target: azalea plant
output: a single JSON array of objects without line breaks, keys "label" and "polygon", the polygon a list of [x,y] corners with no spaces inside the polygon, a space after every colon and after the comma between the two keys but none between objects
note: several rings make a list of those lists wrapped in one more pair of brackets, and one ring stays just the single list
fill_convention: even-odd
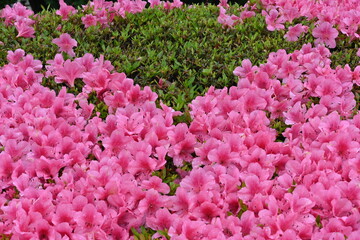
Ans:
[{"label": "azalea plant", "polygon": [[[312,28],[315,44],[305,44],[299,49],[289,53],[283,49],[271,53],[264,64],[255,65],[248,59],[242,59],[232,73],[238,78],[237,85],[220,89],[211,86],[205,95],[196,97],[189,105],[189,122],[177,122],[173,120],[184,114],[163,103],[149,86],[141,87],[124,73],[116,71],[113,65],[101,55],[97,58],[91,53],[77,55],[78,41],[68,33],[63,33],[51,43],[60,51],[44,65],[21,48],[6,52],[8,63],[0,68],[0,140],[0,230],[2,239],[179,239],[277,239],[284,240],[303,239],[356,240],[360,234],[360,119],[359,106],[360,66],[351,69],[349,65],[332,67],[331,62],[331,48],[336,46],[340,34],[322,13],[311,11],[299,0],[301,15],[284,11],[290,6],[264,0],[255,4],[250,2],[239,17],[226,15],[227,1],[221,1],[219,7],[219,22],[228,28],[258,14],[264,15],[268,30],[282,30],[285,22],[303,16],[321,19],[315,27],[298,23],[288,29],[285,39],[295,41]],[[113,14],[125,17],[124,13],[136,14],[145,8],[146,2],[140,0],[111,2],[96,0],[83,7],[90,14],[81,20],[86,28],[96,23],[105,28],[112,24]],[[8,26],[16,26],[20,38],[31,38],[35,33],[32,12],[18,3],[1,11],[1,16]],[[61,0],[58,14],[65,21],[78,11]],[[150,6],[162,7],[165,11],[183,7],[180,1],[169,2],[149,1]],[[360,4],[349,0],[342,8],[360,12]],[[44,79],[63,86],[59,92],[42,85]],[[341,34],[350,34],[356,41],[356,35],[339,28]],[[81,86],[81,92],[74,93],[74,88]]]}]

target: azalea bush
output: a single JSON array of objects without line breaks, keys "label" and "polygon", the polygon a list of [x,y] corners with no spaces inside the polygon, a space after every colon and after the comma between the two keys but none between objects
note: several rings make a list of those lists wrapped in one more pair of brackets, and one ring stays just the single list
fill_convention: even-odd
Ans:
[{"label": "azalea bush", "polygon": [[[270,53],[261,63],[252,60],[253,56],[239,60],[231,71],[236,82],[233,86],[217,88],[211,85],[203,96],[198,96],[188,104],[189,111],[183,113],[164,103],[160,89],[169,88],[167,81],[159,78],[158,89],[140,85],[126,73],[118,71],[116,64],[99,51],[95,53],[79,51],[86,43],[69,27],[76,23],[88,29],[98,26],[105,32],[117,21],[129,21],[143,13],[170,14],[190,11],[178,2],[149,1],[150,6],[157,9],[144,9],[146,1],[119,1],[115,3],[96,0],[82,9],[76,9],[60,1],[61,8],[56,12],[62,24],[47,25],[58,29],[58,33],[46,42],[51,48],[47,54],[39,45],[40,60],[25,49],[34,49],[36,36],[44,36],[37,27],[43,15],[34,17],[31,11],[18,4],[2,11],[3,31],[17,32],[16,41],[1,39],[2,49],[16,48],[5,52],[6,63],[0,69],[0,133],[0,230],[2,239],[241,239],[312,239],[356,240],[360,234],[360,116],[358,112],[360,97],[360,52],[332,35],[330,44],[343,47],[354,54],[351,64],[333,66],[332,55],[340,53],[317,39],[302,45],[300,38],[307,39],[306,32],[311,28],[304,24],[295,26],[293,31],[302,33],[293,44],[301,44],[296,50],[279,49]],[[263,19],[263,28],[272,27],[254,9],[266,8],[266,2],[258,2],[252,10],[244,13],[240,26],[245,26],[247,17]],[[216,14],[226,14],[227,1],[221,1]],[[218,28],[230,33],[229,27],[218,23]],[[195,79],[188,86],[202,82]],[[84,19],[76,17],[82,10]],[[51,21],[45,12],[44,21]]]},{"label": "azalea bush", "polygon": [[[260,13],[249,19],[244,19],[244,23],[236,25],[233,29],[227,28],[218,23],[219,7],[212,5],[197,5],[171,9],[165,9],[166,4],[157,5],[155,0],[152,5],[148,3],[149,8],[135,8],[130,11],[109,2],[103,6],[97,3],[94,7],[76,9],[66,5],[56,11],[42,13],[36,17],[27,17],[27,22],[36,21],[31,25],[34,29],[34,38],[15,37],[20,33],[14,24],[14,13],[24,11],[14,6],[13,10],[2,11],[4,16],[10,16],[0,20],[0,39],[4,44],[0,49],[0,65],[6,64],[6,52],[21,48],[46,64],[47,60],[55,58],[58,48],[52,41],[64,33],[69,34],[79,44],[72,50],[80,56],[90,53],[99,58],[101,53],[105,59],[111,61],[116,71],[123,72],[141,86],[150,86],[161,98],[163,102],[177,110],[188,111],[187,104],[191,102],[197,95],[204,94],[211,85],[220,88],[225,86],[229,87],[235,85],[238,79],[231,73],[243,59],[249,58],[253,64],[261,64],[265,62],[269,54],[280,49],[284,49],[290,52],[301,48],[303,44],[315,42],[313,36],[309,34],[303,34],[298,41],[292,42],[284,41],[285,32],[279,31],[271,32],[267,30],[265,18]],[[358,63],[354,46],[350,46],[346,41],[338,41],[337,48],[331,50],[332,67],[350,65],[353,69]],[[57,92],[61,89],[61,85],[54,85],[52,80],[43,84],[53,89]],[[76,86],[73,93],[81,93],[81,86]],[[232,5],[229,10],[237,11],[239,5]],[[19,31],[28,34],[32,31],[30,27],[27,31]],[[116,14],[107,15],[112,8]]]}]

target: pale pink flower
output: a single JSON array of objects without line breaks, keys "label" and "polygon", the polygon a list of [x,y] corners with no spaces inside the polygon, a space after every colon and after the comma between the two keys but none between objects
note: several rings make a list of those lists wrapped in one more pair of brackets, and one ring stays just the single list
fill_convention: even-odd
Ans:
[{"label": "pale pink flower", "polygon": [[61,51],[65,52],[71,56],[71,57],[75,57],[75,54],[72,48],[77,46],[77,42],[76,40],[71,38],[71,36],[67,33],[62,33],[59,38],[53,39],[52,43],[56,44],[59,48],[59,51]]},{"label": "pale pink flower", "polygon": [[226,10],[222,7],[220,7],[220,12],[218,18],[218,22],[224,26],[232,28],[237,22],[240,18],[234,15],[230,15],[232,16],[226,14]]}]

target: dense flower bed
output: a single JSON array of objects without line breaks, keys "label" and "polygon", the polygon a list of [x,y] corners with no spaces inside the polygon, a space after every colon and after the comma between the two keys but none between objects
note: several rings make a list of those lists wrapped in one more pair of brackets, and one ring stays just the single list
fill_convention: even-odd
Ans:
[{"label": "dense flower bed", "polygon": [[[172,118],[182,114],[163,104],[156,105],[157,95],[148,86],[142,89],[123,73],[115,72],[110,62],[101,57],[97,59],[89,53],[77,58],[73,49],[78,43],[66,32],[52,42],[69,55],[68,60],[60,53],[46,63],[44,74],[42,63],[20,49],[8,52],[8,64],[0,68],[0,126],[0,182],[2,191],[0,195],[0,231],[4,236],[14,239],[134,239],[130,230],[145,227],[154,231],[154,238],[167,239],[271,239],[288,240],[293,239],[356,240],[360,234],[360,116],[356,99],[360,82],[360,66],[352,70],[349,66],[330,68],[330,50],[320,43],[315,48],[308,44],[291,54],[283,50],[269,54],[268,62],[255,67],[248,59],[233,71],[239,79],[237,86],[221,89],[210,88],[205,96],[199,96],[190,105],[191,122],[175,124]],[[104,121],[88,100],[92,94],[108,106],[108,115]],[[58,93],[41,85],[43,78],[53,79],[56,83],[68,85]],[[174,164],[176,179],[167,184],[161,176],[169,163]],[[15,5],[15,24],[31,15],[19,5]],[[80,95],[69,93],[76,81],[82,81],[84,86]],[[285,128],[283,133],[278,133],[271,124],[280,119]],[[61,16],[65,16],[75,10],[63,4]],[[94,1],[93,5],[104,4],[102,9],[107,9],[105,1]]]}]

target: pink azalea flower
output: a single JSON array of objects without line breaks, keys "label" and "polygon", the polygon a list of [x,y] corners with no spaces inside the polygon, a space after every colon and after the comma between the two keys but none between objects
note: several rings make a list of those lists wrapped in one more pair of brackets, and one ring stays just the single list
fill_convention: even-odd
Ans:
[{"label": "pink azalea flower", "polygon": [[360,48],[359,48],[356,54],[359,58],[360,56]]},{"label": "pink azalea flower", "polygon": [[67,20],[69,17],[70,12],[72,14],[74,14],[78,11],[73,7],[71,6],[66,4],[64,1],[65,0],[59,0],[60,8],[60,9],[56,11],[56,14],[62,17],[62,20]]},{"label": "pink azalea flower", "polygon": [[7,60],[13,64],[18,64],[21,60],[22,62],[24,55],[25,57],[25,51],[21,49],[18,49],[13,52],[14,51],[8,51]]},{"label": "pink azalea flower", "polygon": [[161,178],[154,176],[149,179],[151,180],[146,180],[142,182],[142,187],[146,189],[154,189],[159,192],[164,194],[168,194],[170,191],[170,190],[169,186],[165,183],[162,182]]},{"label": "pink azalea flower", "polygon": [[248,18],[254,17],[256,14],[254,11],[249,11],[245,10],[241,12],[240,15],[240,19],[243,20],[247,19]]},{"label": "pink azalea flower", "polygon": [[75,57],[75,54],[72,48],[77,46],[77,41],[71,38],[71,36],[67,33],[62,33],[59,38],[53,39],[52,43],[56,44],[60,49],[58,50],[61,51],[65,52],[68,54],[72,57]]},{"label": "pink azalea flower", "polygon": [[55,76],[55,81],[58,83],[66,82],[70,87],[74,87],[74,83],[76,78],[80,78],[85,69],[81,65],[76,62],[73,62],[68,59],[64,62],[63,66],[56,67],[54,72]]},{"label": "pink azalea flower", "polygon": [[52,222],[55,225],[57,225],[64,222],[71,224],[74,222],[73,219],[75,213],[72,208],[72,204],[68,203],[66,204],[61,204],[57,205],[55,214],[53,215]]},{"label": "pink azalea flower", "polygon": [[160,195],[156,190],[152,189],[151,189],[147,191],[146,194],[145,198],[140,201],[138,207],[138,209],[142,214],[151,215],[155,214],[157,210],[158,210],[163,206],[164,202],[163,196]]},{"label": "pink azalea flower", "polygon": [[218,22],[224,26],[232,28],[240,18],[235,16],[236,15],[231,15],[231,16],[226,14],[226,9],[222,7],[220,7],[220,12],[218,18]]},{"label": "pink azalea flower", "polygon": [[34,22],[33,20],[25,18],[23,18],[21,19],[15,23],[15,26],[18,32],[17,38],[18,37],[32,38],[36,37],[34,35],[35,31],[33,27],[31,26]]},{"label": "pink azalea flower", "polygon": [[54,227],[49,224],[45,219],[42,219],[36,222],[36,230],[38,237],[38,239],[55,239],[55,234]]},{"label": "pink azalea flower", "polygon": [[313,29],[312,34],[315,38],[318,38],[315,41],[316,44],[325,43],[330,48],[334,48],[336,47],[336,43],[335,39],[336,39],[338,35],[338,31],[334,28],[333,29],[333,25],[327,22],[323,22]]},{"label": "pink azalea flower", "polygon": [[148,1],[150,4],[150,8],[155,8],[153,7],[157,6],[161,5],[161,0],[148,0]]},{"label": "pink azalea flower", "polygon": [[270,31],[280,30],[285,28],[283,24],[285,21],[284,17],[275,9],[271,9],[268,14],[267,12],[263,10],[262,13],[263,16],[265,16],[266,23],[267,25],[267,29]]},{"label": "pink azalea flower", "polygon": [[81,212],[77,212],[74,216],[74,220],[77,224],[77,228],[81,229],[86,232],[90,230],[90,231],[96,227],[100,226],[103,222],[104,218],[101,213],[97,211],[97,210],[93,204],[86,204],[83,208]]},{"label": "pink azalea flower", "polygon": [[289,27],[289,29],[287,33],[283,36],[289,41],[297,41],[300,35],[308,30],[308,27],[301,24],[297,24],[297,25]]},{"label": "pink azalea flower", "polygon": [[160,210],[156,211],[155,216],[151,216],[147,217],[146,221],[147,225],[153,229],[159,230],[163,230],[168,229],[171,227],[171,222],[173,222],[174,215],[170,214],[169,210],[165,209],[158,209]]},{"label": "pink azalea flower", "polygon": [[97,24],[97,19],[94,15],[90,14],[88,14],[81,18],[82,21],[85,26],[85,28],[87,28],[91,26],[96,26]]},{"label": "pink azalea flower", "polygon": [[214,218],[216,217],[220,217],[222,214],[222,210],[219,208],[213,203],[207,201],[205,202],[204,202],[198,207],[193,211],[193,216],[194,216],[209,222]]},{"label": "pink azalea flower", "polygon": [[220,0],[220,3],[216,6],[221,7],[225,8],[225,9],[229,7],[228,0]]},{"label": "pink azalea flower", "polygon": [[236,159],[238,159],[238,154],[234,153],[236,152],[231,152],[230,146],[227,144],[221,144],[220,146],[214,149],[209,152],[207,157],[211,162],[221,164],[225,166],[229,166],[228,165],[236,162]]}]

